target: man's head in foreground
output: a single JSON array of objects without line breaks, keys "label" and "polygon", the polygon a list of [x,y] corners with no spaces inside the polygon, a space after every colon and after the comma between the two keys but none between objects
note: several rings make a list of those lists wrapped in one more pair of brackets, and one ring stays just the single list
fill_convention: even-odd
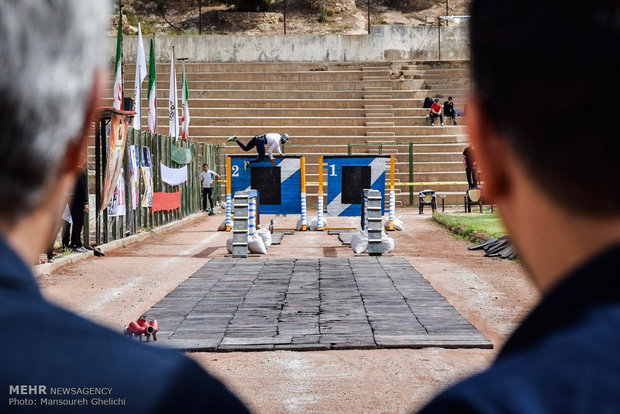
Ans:
[{"label": "man's head in foreground", "polygon": [[[468,108],[469,134],[477,149],[477,160],[484,177],[484,192],[501,206],[501,213],[510,235],[535,282],[544,292],[554,285],[558,278],[600,250],[620,240],[620,186],[618,182],[618,162],[620,155],[620,136],[616,122],[606,117],[592,118],[590,110],[592,101],[603,94],[614,97],[618,89],[617,76],[620,70],[620,3],[615,0],[565,2],[561,1],[522,0],[516,1],[473,0],[471,7],[470,35],[473,86]],[[493,105],[501,100],[502,106]]]},{"label": "man's head in foreground", "polygon": [[[156,412],[248,412],[221,383],[212,378],[194,362],[177,352],[134,342],[109,329],[82,318],[44,300],[26,263],[33,264],[40,252],[44,252],[58,229],[57,225],[66,204],[66,194],[72,191],[85,151],[85,142],[97,102],[100,80],[99,73],[107,47],[105,31],[110,14],[107,2],[102,0],[5,0],[0,7],[0,169],[0,322],[3,336],[0,345],[0,411],[5,412],[9,398],[20,387],[70,387],[76,390],[109,387],[109,398],[120,404],[105,408],[105,412],[151,413]],[[58,412],[90,412],[94,408],[73,403],[51,393],[45,395],[37,410],[28,405],[25,411]],[[134,368],[137,361],[144,361],[138,370]],[[21,411],[19,407],[10,406],[9,411]],[[31,398],[36,406],[39,400]]]},{"label": "man's head in foreground", "polygon": [[107,1],[64,1],[10,0],[3,2],[0,10],[0,145],[3,149],[0,153],[0,232],[27,263],[34,263],[39,252],[45,251],[56,230],[58,221],[66,202],[65,195],[73,190],[74,181],[85,156],[85,141],[99,93],[101,69],[104,63],[105,35],[110,9]]},{"label": "man's head in foreground", "polygon": [[616,0],[566,2],[557,0],[472,0],[470,35],[473,87],[467,113],[470,138],[476,149],[476,160],[484,178],[483,191],[497,202],[508,231],[531,277],[544,294],[541,301],[509,337],[488,369],[448,389],[421,411],[425,414],[448,413],[620,413],[620,335],[617,328],[620,323],[620,192],[617,170],[619,143],[617,128],[612,119],[592,119],[590,103],[605,91],[605,95],[615,96],[619,85],[613,78],[620,70],[620,3]]}]

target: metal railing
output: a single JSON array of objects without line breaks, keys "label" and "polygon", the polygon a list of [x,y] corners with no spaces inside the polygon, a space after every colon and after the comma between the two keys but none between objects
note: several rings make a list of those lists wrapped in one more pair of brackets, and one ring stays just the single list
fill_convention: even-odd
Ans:
[{"label": "metal railing", "polygon": [[[305,149],[315,147],[317,148],[317,152],[327,154],[345,154],[350,155],[363,153],[383,155],[387,146],[391,149],[397,148],[397,152],[384,155],[393,155],[401,159],[404,155],[407,159],[408,168],[407,175],[408,181],[395,182],[395,186],[402,187],[407,187],[409,194],[409,205],[414,206],[415,198],[414,186],[431,186],[462,185],[467,186],[467,181],[448,181],[430,182],[426,181],[414,182],[415,160],[415,145],[425,145],[455,143],[454,141],[444,142],[438,142],[434,141],[426,142],[403,142],[395,143],[387,142],[376,142],[337,144],[294,144],[290,143],[283,146],[283,152],[296,153],[296,147],[302,147]],[[318,183],[308,182],[307,185],[315,185]],[[463,177],[465,173],[463,169]]]}]

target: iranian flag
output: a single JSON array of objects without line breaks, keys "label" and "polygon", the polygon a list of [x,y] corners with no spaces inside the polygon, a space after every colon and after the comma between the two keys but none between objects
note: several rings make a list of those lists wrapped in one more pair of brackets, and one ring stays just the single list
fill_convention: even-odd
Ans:
[{"label": "iranian flag", "polygon": [[179,123],[177,107],[178,98],[177,93],[176,74],[175,65],[175,61],[174,46],[172,50],[171,66],[170,71],[169,99],[169,136],[174,137],[179,137]]},{"label": "iranian flag", "polygon": [[188,102],[189,94],[186,74],[185,70],[184,61],[183,63],[182,88],[182,96],[181,129],[182,127],[181,135],[182,139],[186,140],[189,139],[189,130],[190,118]]},{"label": "iranian flag", "polygon": [[148,116],[148,131],[152,133],[157,133],[157,104],[156,97],[157,93],[156,80],[156,68],[154,46],[154,39],[151,39],[150,46],[149,80],[148,91],[148,99],[149,103]]},{"label": "iranian flag", "polygon": [[117,39],[117,45],[115,67],[115,75],[113,95],[113,105],[114,109],[118,110],[122,110],[123,92],[122,78],[121,59],[121,52],[122,44],[121,35],[122,21],[120,18],[119,21]]},{"label": "iranian flag", "polygon": [[137,113],[134,117],[133,127],[136,131],[141,129],[141,116],[142,112],[141,107],[141,103],[142,83],[147,76],[145,55],[140,23],[138,23],[138,45],[136,63],[134,94],[134,111]]}]

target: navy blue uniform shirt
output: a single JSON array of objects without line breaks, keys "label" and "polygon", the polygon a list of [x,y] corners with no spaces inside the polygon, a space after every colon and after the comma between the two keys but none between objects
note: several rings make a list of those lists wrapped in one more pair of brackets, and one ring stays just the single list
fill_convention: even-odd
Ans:
[{"label": "navy blue uniform shirt", "polygon": [[18,258],[5,241],[0,239],[0,412],[74,413],[78,412],[123,413],[247,413],[247,409],[225,387],[182,353],[136,342],[54,305],[43,299],[29,268]]},{"label": "navy blue uniform shirt", "polygon": [[517,329],[507,342],[489,369],[445,391],[424,408],[420,413],[574,413],[593,414],[620,413],[620,245],[608,250],[574,272],[549,293]]}]

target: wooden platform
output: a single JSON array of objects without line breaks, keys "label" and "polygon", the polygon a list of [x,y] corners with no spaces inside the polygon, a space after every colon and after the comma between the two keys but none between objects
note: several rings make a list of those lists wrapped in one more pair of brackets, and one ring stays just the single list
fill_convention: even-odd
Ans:
[{"label": "wooden platform", "polygon": [[403,257],[356,257],[352,258],[291,259],[213,259],[149,310],[146,317],[160,321],[159,344],[192,351],[314,350],[443,347],[450,348],[492,348],[492,343],[455,310]]}]

